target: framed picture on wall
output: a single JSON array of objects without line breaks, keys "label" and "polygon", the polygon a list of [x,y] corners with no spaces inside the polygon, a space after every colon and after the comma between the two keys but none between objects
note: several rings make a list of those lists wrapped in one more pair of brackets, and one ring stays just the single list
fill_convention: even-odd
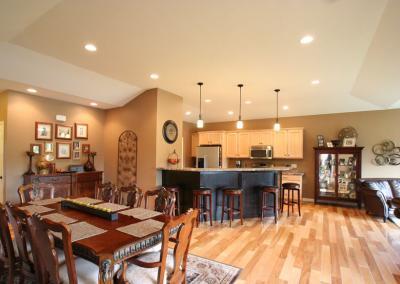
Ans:
[{"label": "framed picture on wall", "polygon": [[71,159],[71,143],[67,143],[57,142],[56,145],[56,158],[59,159]]},{"label": "framed picture on wall", "polygon": [[85,154],[89,154],[90,152],[90,144],[82,144],[82,153]]},{"label": "framed picture on wall", "polygon": [[35,122],[35,140],[52,140],[53,132],[53,125],[52,123],[42,122]]},{"label": "framed picture on wall", "polygon": [[54,151],[54,144],[51,142],[45,142],[44,145],[44,152],[47,153],[53,153]]},{"label": "framed picture on wall", "polygon": [[30,151],[34,153],[36,155],[40,155],[42,152],[42,145],[40,144],[30,144]]},{"label": "framed picture on wall", "polygon": [[72,140],[72,135],[73,127],[71,126],[67,126],[56,124],[56,134],[55,138],[57,139]]},{"label": "framed picture on wall", "polygon": [[75,123],[75,138],[78,139],[88,139],[88,124],[80,123]]},{"label": "framed picture on wall", "polygon": [[76,151],[81,149],[81,145],[80,141],[74,141],[73,144],[73,148],[72,146],[74,152],[75,151]]},{"label": "framed picture on wall", "polygon": [[72,159],[75,160],[80,160],[81,158],[81,153],[78,149],[78,151],[73,151],[72,155]]},{"label": "framed picture on wall", "polygon": [[344,138],[343,141],[343,147],[355,147],[356,143],[356,138]]}]

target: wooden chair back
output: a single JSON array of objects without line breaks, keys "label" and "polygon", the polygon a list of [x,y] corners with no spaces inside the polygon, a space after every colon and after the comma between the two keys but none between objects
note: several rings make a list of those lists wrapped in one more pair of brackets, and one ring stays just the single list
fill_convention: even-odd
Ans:
[{"label": "wooden chair back", "polygon": [[149,198],[153,196],[156,196],[154,210],[160,212],[161,212],[166,215],[172,216],[175,209],[175,195],[173,192],[169,192],[166,188],[163,187],[148,191],[145,192],[145,208],[147,208]]},{"label": "wooden chair back", "polygon": [[131,186],[121,187],[116,190],[115,193],[115,197],[114,202],[123,205],[129,206],[133,208],[140,207],[142,202],[143,197],[143,193],[142,189],[139,188],[134,185]]},{"label": "wooden chair back", "polygon": [[54,186],[50,184],[39,183],[35,183],[33,184],[23,185],[18,188],[18,192],[20,199],[21,204],[29,202],[38,200],[54,198],[54,190],[55,192]]},{"label": "wooden chair back", "polygon": [[102,200],[106,202],[114,202],[115,190],[115,184],[114,186],[111,182],[108,182],[101,184],[96,188],[95,197],[97,199]]},{"label": "wooden chair back", "polygon": [[57,284],[61,282],[59,274],[59,264],[56,249],[55,251],[54,239],[49,230],[60,233],[62,236],[63,248],[65,255],[65,262],[67,266],[67,270],[70,284],[77,284],[77,277],[75,265],[73,257],[71,239],[71,231],[64,223],[57,223],[47,219],[43,219],[37,212],[27,219],[28,230],[32,238],[32,251],[35,261],[39,262],[38,270],[40,275],[41,283],[53,283]]},{"label": "wooden chair back", "polygon": [[[9,228],[7,215],[5,207],[0,203],[0,237],[1,245],[3,249],[2,255],[0,257],[1,263],[2,261],[5,265],[9,266],[9,271],[11,272],[15,270],[14,265],[16,264],[17,260],[16,255],[14,249],[13,243],[10,230]],[[10,278],[13,275],[9,275]]]}]

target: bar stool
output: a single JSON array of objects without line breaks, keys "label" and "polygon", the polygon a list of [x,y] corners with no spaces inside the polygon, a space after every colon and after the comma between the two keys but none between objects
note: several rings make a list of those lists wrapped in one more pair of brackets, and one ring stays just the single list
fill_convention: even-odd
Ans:
[{"label": "bar stool", "polygon": [[[296,183],[283,183],[282,186],[282,199],[281,204],[282,204],[281,208],[281,212],[283,213],[284,207],[284,205],[288,205],[288,211],[287,213],[289,217],[289,210],[291,205],[292,209],[292,214],[294,211],[294,205],[297,203],[299,216],[301,216],[300,205],[301,202],[300,197],[300,185]],[[297,201],[294,200],[294,194],[295,190],[297,193]],[[285,201],[285,191],[286,189],[288,193],[287,196],[287,201]],[[291,199],[290,197],[291,194]]]},{"label": "bar stool", "polygon": [[[241,224],[242,226],[243,224],[243,196],[242,192],[244,192],[240,189],[228,188],[223,190],[222,208],[221,221],[221,225],[223,222],[224,218],[224,214],[227,213],[229,218],[230,224],[230,228],[234,217],[234,214],[240,214]],[[235,198],[238,198],[238,202],[239,208],[235,208],[234,205]],[[227,200],[227,207],[225,210],[225,197]]]},{"label": "bar stool", "polygon": [[165,186],[166,190],[174,194],[175,196],[174,216],[178,215],[179,216],[181,212],[180,207],[180,187],[178,186]]},{"label": "bar stool", "polygon": [[[260,201],[261,199],[260,209],[261,207],[261,222],[263,219],[264,215],[264,211],[267,210],[272,209],[274,213],[274,217],[275,223],[276,225],[279,212],[278,208],[279,204],[279,188],[273,187],[263,187],[260,192],[261,196]],[[273,197],[273,204],[271,207],[268,203],[268,198],[271,194]]]},{"label": "bar stool", "polygon": [[[193,208],[199,209],[199,213],[197,219],[197,226],[198,228],[201,217],[199,216],[203,216],[205,222],[207,222],[207,214],[210,220],[210,224],[212,227],[212,221],[213,217],[212,210],[212,190],[208,188],[199,188],[201,189],[193,190]],[[207,200],[208,202],[208,207],[207,204]]]}]

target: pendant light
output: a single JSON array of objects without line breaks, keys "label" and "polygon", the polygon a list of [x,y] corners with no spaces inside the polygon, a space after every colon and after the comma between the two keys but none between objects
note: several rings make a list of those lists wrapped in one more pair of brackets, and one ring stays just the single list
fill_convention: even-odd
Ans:
[{"label": "pendant light", "polygon": [[280,91],[280,89],[276,89],[274,90],[276,93],[276,120],[274,124],[274,128],[273,126],[274,131],[279,132],[281,127],[279,121],[278,109],[279,105],[279,100],[278,95]]},{"label": "pendant light", "polygon": [[236,124],[236,128],[239,129],[243,129],[243,122],[241,116],[241,107],[242,103],[241,105],[242,97],[241,90],[243,86],[243,84],[238,84],[237,86],[239,87],[240,93],[239,110],[239,115],[238,120]]},{"label": "pendant light", "polygon": [[197,85],[199,85],[200,95],[200,106],[199,117],[197,121],[197,128],[203,128],[204,126],[204,120],[203,122],[201,112],[202,108],[201,110],[202,102],[202,95],[201,90],[203,83],[204,82],[198,82]]}]

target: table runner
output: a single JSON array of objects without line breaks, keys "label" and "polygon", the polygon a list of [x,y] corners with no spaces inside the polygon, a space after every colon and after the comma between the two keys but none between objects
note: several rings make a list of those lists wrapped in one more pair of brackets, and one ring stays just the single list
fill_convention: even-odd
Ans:
[{"label": "table runner", "polygon": [[[71,241],[73,242],[88,238],[97,235],[107,232],[107,231],[90,224],[86,222],[77,222],[79,223],[75,223],[68,225],[70,227],[71,231]],[[62,239],[62,237],[61,233],[56,232],[52,232],[52,234],[56,236],[57,238]]]},{"label": "table runner", "polygon": [[47,205],[60,202],[65,199],[61,197],[55,197],[57,198],[44,199],[42,200],[30,201],[29,204],[36,205]]},{"label": "table runner", "polygon": [[71,200],[76,201],[86,204],[92,204],[101,203],[105,201],[97,199],[86,197],[82,197],[73,199]]},{"label": "table runner", "polygon": [[130,208],[130,207],[123,205],[112,203],[103,203],[99,204],[96,204],[96,207],[102,208],[104,209],[108,209],[112,211],[110,212],[115,212],[121,210]]},{"label": "table runner", "polygon": [[143,237],[161,230],[164,225],[164,223],[151,219],[147,220],[141,222],[122,227],[118,228],[117,230],[127,234],[132,235],[139,238]]},{"label": "table runner", "polygon": [[134,209],[126,210],[118,213],[124,215],[131,216],[137,219],[142,220],[149,219],[162,214],[162,213],[155,211],[150,210],[141,208],[132,208]]},{"label": "table runner", "polygon": [[28,206],[18,207],[21,209],[28,211],[30,214],[39,213],[39,214],[44,213],[51,211],[54,211],[54,209],[46,207],[39,205],[26,205]]},{"label": "table runner", "polygon": [[64,222],[65,224],[69,224],[77,222],[79,220],[74,219],[58,213],[54,213],[46,215],[45,214],[44,218],[48,219],[54,222],[59,222],[57,223]]}]

